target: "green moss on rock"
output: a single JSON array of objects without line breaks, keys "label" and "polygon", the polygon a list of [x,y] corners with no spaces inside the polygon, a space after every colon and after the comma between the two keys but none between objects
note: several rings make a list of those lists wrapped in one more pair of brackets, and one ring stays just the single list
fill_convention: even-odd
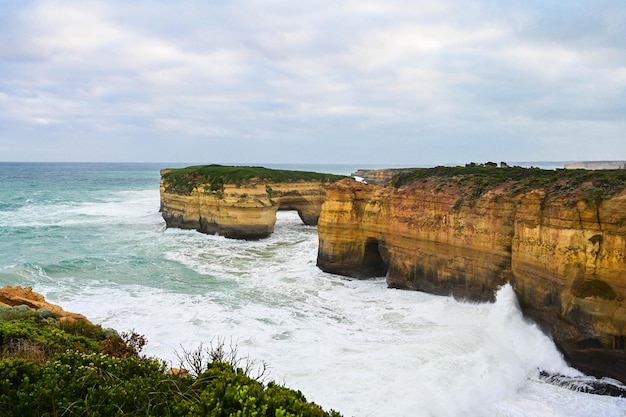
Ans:
[{"label": "green moss on rock", "polygon": [[166,192],[190,194],[197,185],[208,184],[207,192],[218,192],[223,190],[224,184],[235,184],[240,185],[255,179],[271,182],[294,182],[303,180],[308,181],[334,182],[346,177],[339,175],[306,171],[288,170],[279,170],[253,166],[226,166],[213,164],[213,165],[192,166],[184,168],[170,170],[162,175]]}]

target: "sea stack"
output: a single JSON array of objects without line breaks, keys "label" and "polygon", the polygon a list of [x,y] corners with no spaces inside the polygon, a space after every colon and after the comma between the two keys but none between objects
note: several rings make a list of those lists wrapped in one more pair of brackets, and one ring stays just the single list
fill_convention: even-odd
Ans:
[{"label": "sea stack", "polygon": [[275,170],[259,167],[207,165],[176,169],[166,169],[161,171],[161,211],[167,227],[196,230],[203,233],[220,235],[229,238],[254,240],[266,237],[273,233],[277,210],[296,210],[304,224],[316,226],[325,197],[325,189],[330,183],[345,177],[337,175],[300,171]]}]

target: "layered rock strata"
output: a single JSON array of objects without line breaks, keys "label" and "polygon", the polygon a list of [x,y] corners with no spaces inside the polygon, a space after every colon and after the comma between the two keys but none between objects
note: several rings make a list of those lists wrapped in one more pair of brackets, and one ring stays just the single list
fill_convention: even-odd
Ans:
[{"label": "layered rock strata", "polygon": [[282,181],[265,178],[249,178],[241,181],[219,182],[219,186],[215,186],[215,181],[200,179],[192,183],[187,190],[173,189],[168,182],[167,174],[171,170],[161,170],[162,177],[160,190],[162,215],[168,227],[196,230],[203,233],[214,234],[237,239],[258,239],[266,237],[273,233],[278,210],[296,210],[305,225],[317,225],[318,220],[325,197],[325,189],[332,179],[298,179],[287,181]]},{"label": "layered rock strata", "polygon": [[419,179],[397,187],[368,185],[347,178],[328,187],[318,226],[319,240],[318,266],[324,271],[360,278],[386,275],[389,287],[418,290],[472,300],[491,301],[499,286],[509,283],[513,286],[525,314],[535,320],[549,332],[570,363],[587,373],[615,378],[626,382],[626,195],[623,182],[582,181],[552,180],[549,185],[532,185],[532,181],[503,181],[495,185],[485,186],[487,180],[466,176],[444,178],[432,176]]}]

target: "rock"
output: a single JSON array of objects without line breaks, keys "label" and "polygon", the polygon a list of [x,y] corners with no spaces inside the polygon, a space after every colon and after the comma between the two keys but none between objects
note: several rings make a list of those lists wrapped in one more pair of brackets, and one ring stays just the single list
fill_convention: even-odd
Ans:
[{"label": "rock", "polygon": [[556,374],[552,374],[542,370],[539,374],[539,379],[547,383],[558,386],[578,392],[582,392],[597,395],[603,395],[617,397],[626,398],[626,387],[617,381],[606,378],[598,379],[591,377],[574,377]]},{"label": "rock", "polygon": [[349,179],[328,186],[318,226],[319,239],[318,266],[325,271],[358,278],[386,275],[389,287],[418,290],[472,300],[491,301],[498,287],[507,282],[513,286],[525,315],[536,321],[551,335],[570,363],[586,373],[626,381],[626,193],[623,182],[607,186],[593,180],[578,182],[554,180],[547,185],[534,186],[532,181],[505,180],[495,185],[485,186],[469,177],[461,176],[446,178],[431,175],[398,187],[369,185]]},{"label": "rock", "polygon": [[191,375],[189,373],[186,369],[173,367],[174,368],[171,368],[167,371],[168,375],[176,376],[181,378],[185,378]]},{"label": "rock", "polygon": [[93,324],[83,315],[64,311],[60,306],[46,302],[43,296],[33,291],[31,286],[25,288],[18,286],[14,287],[6,286],[0,289],[0,306],[10,307],[14,307],[22,305],[26,306],[34,310],[47,310],[46,313],[51,312],[62,322],[67,323],[71,323],[79,320],[84,321],[89,324]]},{"label": "rock", "polygon": [[[253,177],[242,180],[215,179],[215,173],[192,176],[187,189],[181,191],[181,187],[174,187],[174,181],[169,175],[173,170],[162,170],[161,175],[161,211],[168,227],[196,230],[203,233],[216,234],[230,238],[255,240],[266,237],[274,231],[277,210],[296,210],[304,223],[308,225],[316,225],[325,199],[325,188],[334,179],[344,177],[325,174],[305,173],[300,174],[296,171],[276,171],[263,168],[262,174],[279,176],[284,172],[292,174],[294,179],[288,181]],[[230,169],[255,170],[260,168],[238,167],[206,166],[198,169],[208,168],[218,170]]]}]

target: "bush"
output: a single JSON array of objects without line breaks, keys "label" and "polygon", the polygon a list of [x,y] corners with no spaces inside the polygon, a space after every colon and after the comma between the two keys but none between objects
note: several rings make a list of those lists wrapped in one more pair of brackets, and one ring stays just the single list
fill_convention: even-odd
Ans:
[{"label": "bush", "polygon": [[44,365],[40,367],[24,359],[11,358],[0,361],[0,415],[12,416],[77,415],[111,416],[115,415],[204,416],[308,416],[312,417],[339,416],[335,411],[328,413],[316,404],[307,402],[302,393],[271,383],[266,386],[245,374],[241,368],[235,369],[228,363],[212,363],[207,370],[197,377],[180,377],[167,374],[165,364],[154,359],[135,357],[117,358],[104,354],[88,354],[70,351],[56,356]]},{"label": "bush", "polygon": [[37,379],[39,368],[36,364],[26,359],[20,358],[8,358],[0,360],[0,415],[6,416],[15,415],[27,415],[22,412],[23,406],[18,394],[29,391],[30,389],[30,382]]},{"label": "bush", "polygon": [[13,307],[4,306],[0,306],[0,320],[7,320],[18,319],[28,317],[32,317],[36,315],[36,313],[26,305],[21,305]]},{"label": "bush", "polygon": [[102,338],[101,327],[88,324],[82,324],[78,327],[74,326],[68,328],[48,318],[44,319],[39,318],[35,314],[12,319],[0,321],[0,357],[13,356],[21,356],[20,352],[25,351],[19,346],[37,346],[42,353],[47,352],[45,360],[49,360],[53,355],[71,349],[83,352],[97,352],[101,350],[98,340]]},{"label": "bush", "polygon": [[[195,364],[197,375],[168,373],[164,362],[138,355],[146,342],[145,337],[133,331],[118,334],[84,322],[61,326],[50,317],[42,318],[36,314],[10,313],[11,320],[0,320],[0,344],[3,354],[0,358],[0,416],[118,416],[269,416],[338,417],[338,413],[325,411],[316,404],[307,402],[302,393],[271,383],[265,385],[259,377],[254,378],[249,375],[249,362],[238,359],[236,347],[225,348],[223,339],[207,350],[183,351],[181,363]],[[24,354],[26,350],[35,348],[44,353],[36,360]],[[244,368],[235,366],[244,362]]]},{"label": "bush", "polygon": [[129,332],[124,332],[119,335],[116,333],[111,335],[109,331],[110,336],[100,342],[104,353],[115,357],[122,358],[130,357],[139,355],[143,348],[147,343],[145,336],[138,334],[133,330]]}]

